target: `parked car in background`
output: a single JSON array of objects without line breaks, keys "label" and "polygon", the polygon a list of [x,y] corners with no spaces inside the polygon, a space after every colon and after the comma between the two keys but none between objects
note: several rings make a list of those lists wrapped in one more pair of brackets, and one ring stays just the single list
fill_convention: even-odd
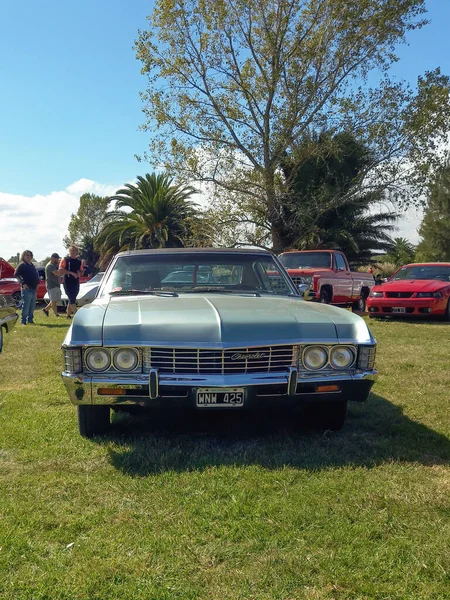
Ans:
[{"label": "parked car in background", "polygon": [[372,288],[367,304],[370,317],[419,316],[430,316],[439,315],[450,321],[450,263],[418,263],[403,266],[390,277],[387,282]]},{"label": "parked car in background", "polygon": [[18,314],[17,314],[14,300],[9,296],[4,295],[0,294],[0,352],[2,352],[4,341],[4,335],[10,332],[14,327],[18,318]]},{"label": "parked car in background", "polygon": [[373,275],[351,271],[347,260],[343,252],[332,250],[309,250],[307,251],[291,251],[280,254],[279,259],[296,285],[306,284],[309,288],[308,298],[322,303],[343,306],[351,306],[353,310],[364,312],[366,305],[366,300],[374,283]]},{"label": "parked car in background", "polygon": [[[77,306],[81,307],[93,301],[96,295],[104,273],[100,272],[94,276],[90,279],[84,283],[80,283],[80,289],[79,293],[77,297]],[[57,303],[66,306],[68,302],[68,298],[65,292],[63,285],[61,283],[61,301]],[[46,292],[44,298],[45,302],[49,302],[48,292]]]},{"label": "parked car in background", "polygon": [[[76,313],[62,346],[64,363],[63,380],[71,402],[77,406],[80,435],[88,437],[106,432],[110,425],[110,411],[138,407],[171,408],[183,407],[198,411],[259,411],[265,404],[282,411],[302,406],[325,429],[340,429],[344,423],[348,400],[365,401],[376,377],[374,366],[376,342],[362,318],[348,311],[304,301],[277,258],[267,251],[256,249],[184,249],[171,249],[126,251],[117,255],[103,277],[96,299]],[[189,272],[189,282],[179,280],[180,271]],[[208,283],[202,278],[205,273],[210,274]]]}]

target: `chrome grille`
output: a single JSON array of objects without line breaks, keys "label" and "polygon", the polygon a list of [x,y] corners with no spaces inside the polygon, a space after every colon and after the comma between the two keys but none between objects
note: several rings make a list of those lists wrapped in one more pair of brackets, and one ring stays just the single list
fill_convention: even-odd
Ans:
[{"label": "chrome grille", "polygon": [[290,366],[295,366],[298,359],[297,347],[288,345],[284,346],[271,346],[252,348],[239,348],[223,350],[216,350],[181,348],[164,348],[152,347],[144,348],[143,355],[144,374],[152,368],[162,372],[184,374],[224,374],[267,373],[288,370]]},{"label": "chrome grille", "polygon": [[303,278],[300,276],[291,276],[291,278],[294,284],[297,286],[301,284],[303,284]]}]

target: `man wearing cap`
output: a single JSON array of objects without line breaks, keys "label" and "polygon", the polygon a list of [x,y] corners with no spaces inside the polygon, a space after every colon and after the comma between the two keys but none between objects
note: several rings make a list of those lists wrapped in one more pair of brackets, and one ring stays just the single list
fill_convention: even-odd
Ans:
[{"label": "man wearing cap", "polygon": [[61,300],[60,277],[63,273],[58,268],[60,257],[57,253],[53,253],[50,260],[45,268],[46,287],[48,292],[49,302],[47,306],[42,309],[47,318],[49,315],[49,308],[51,307],[56,317],[58,317],[57,306],[57,302]]}]

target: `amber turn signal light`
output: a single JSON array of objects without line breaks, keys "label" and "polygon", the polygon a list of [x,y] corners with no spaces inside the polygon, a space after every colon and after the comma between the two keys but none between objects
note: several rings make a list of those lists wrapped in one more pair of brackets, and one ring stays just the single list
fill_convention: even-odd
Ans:
[{"label": "amber turn signal light", "polygon": [[317,385],[316,388],[316,392],[333,392],[340,391],[340,389],[338,385]]},{"label": "amber turn signal light", "polygon": [[126,390],[121,388],[98,388],[98,394],[100,395],[115,396],[124,395],[126,394]]}]

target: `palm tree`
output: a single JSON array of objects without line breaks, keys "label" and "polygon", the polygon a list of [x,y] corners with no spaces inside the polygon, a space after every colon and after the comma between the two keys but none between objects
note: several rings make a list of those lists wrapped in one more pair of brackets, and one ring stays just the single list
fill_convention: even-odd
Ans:
[{"label": "palm tree", "polygon": [[392,250],[393,242],[389,234],[395,229],[395,221],[399,216],[388,211],[378,212],[372,209],[383,199],[379,192],[369,192],[361,186],[361,175],[372,160],[370,150],[350,134],[345,132],[334,135],[324,132],[319,135],[303,141],[293,156],[286,158],[282,168],[285,184],[282,210],[284,226],[282,232],[286,247],[302,249],[334,248],[344,251],[353,266],[368,264],[374,255]]},{"label": "palm tree", "polygon": [[185,243],[185,238],[189,236],[189,224],[196,215],[196,205],[189,199],[196,191],[193,187],[173,184],[173,180],[166,174],[152,174],[137,177],[137,184],[127,184],[109,199],[116,202],[115,209],[107,214],[107,221],[97,239],[97,246],[105,259],[121,250],[169,247],[183,247]]},{"label": "palm tree", "polygon": [[397,267],[410,263],[414,261],[415,251],[415,246],[405,238],[399,237],[394,238],[394,244],[392,248],[384,258],[385,262],[388,262],[393,264]]}]

